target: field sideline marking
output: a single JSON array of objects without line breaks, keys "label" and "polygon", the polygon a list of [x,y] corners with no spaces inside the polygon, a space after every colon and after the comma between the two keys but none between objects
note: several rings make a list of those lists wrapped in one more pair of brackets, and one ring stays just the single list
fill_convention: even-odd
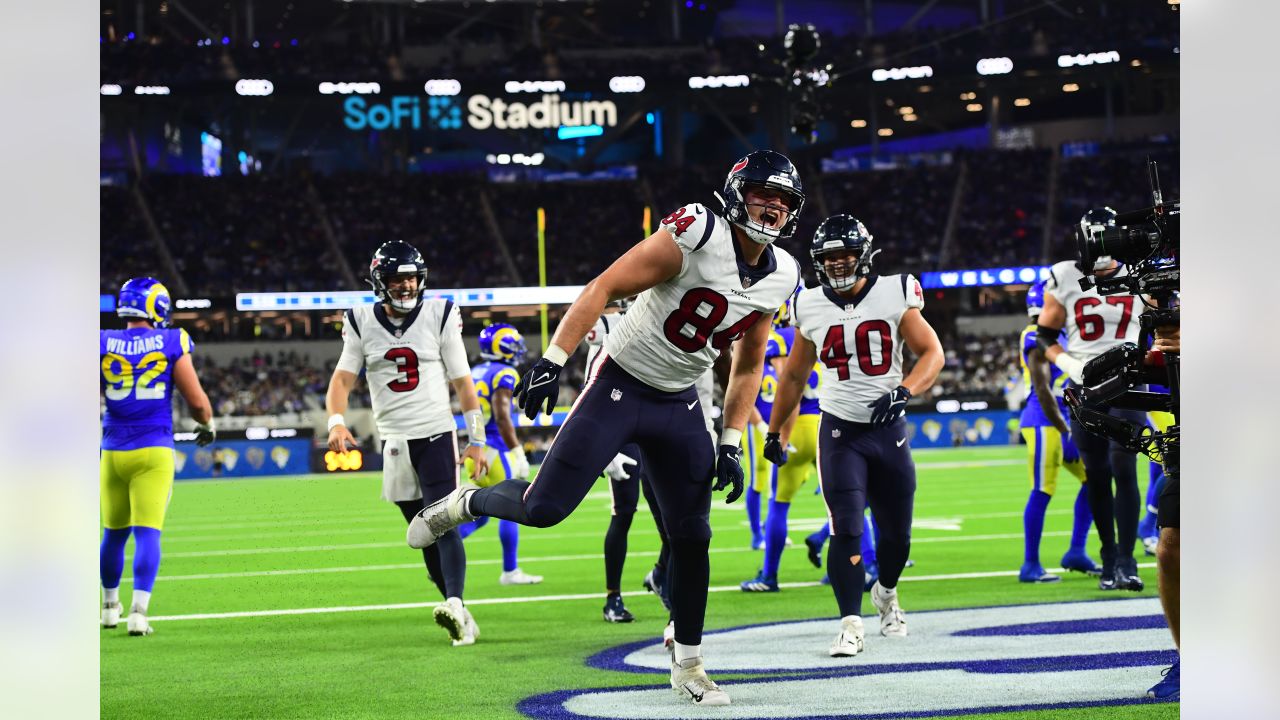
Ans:
[{"label": "field sideline marking", "polygon": [[[411,603],[286,609],[193,614],[149,617],[150,621],[176,621],[245,618],[375,611],[416,609],[435,607],[439,602],[417,602]],[[587,600],[599,600],[602,594],[598,593],[479,599],[469,600],[468,605],[488,605]],[[1005,571],[965,573],[912,577],[903,575],[901,582],[943,581],[1007,577],[1017,577],[1018,570]],[[821,586],[818,581],[779,583],[780,588],[805,588]],[[709,587],[708,592],[742,592],[738,585]],[[1155,568],[1155,563],[1139,563],[1139,568]],[[1051,573],[1065,573],[1064,569],[1050,569]]]}]

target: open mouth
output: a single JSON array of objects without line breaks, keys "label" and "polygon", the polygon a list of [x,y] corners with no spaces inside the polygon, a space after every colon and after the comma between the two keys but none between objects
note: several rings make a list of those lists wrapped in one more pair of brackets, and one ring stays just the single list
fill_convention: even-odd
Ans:
[{"label": "open mouth", "polygon": [[776,225],[780,218],[780,214],[778,211],[771,209],[765,209],[761,214],[761,220],[762,224],[772,227]]}]

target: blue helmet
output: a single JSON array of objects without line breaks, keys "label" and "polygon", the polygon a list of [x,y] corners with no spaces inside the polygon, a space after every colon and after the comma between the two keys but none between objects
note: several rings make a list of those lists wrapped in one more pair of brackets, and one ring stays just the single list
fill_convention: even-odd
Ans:
[{"label": "blue helmet", "polygon": [[[786,156],[773,151],[764,150],[751,152],[733,165],[718,196],[723,205],[725,220],[741,228],[751,240],[763,244],[789,238],[793,235],[798,224],[798,217],[804,205],[805,196],[798,171]],[[789,198],[787,218],[780,228],[774,229],[752,220],[749,215],[745,196],[747,189],[752,186],[779,191]]]},{"label": "blue helmet", "polygon": [[1044,303],[1045,286],[1046,282],[1043,280],[1039,280],[1030,286],[1027,292],[1026,303],[1027,313],[1029,317],[1034,318],[1040,315],[1043,309]]},{"label": "blue helmet", "polygon": [[522,336],[517,329],[505,322],[484,327],[479,336],[480,355],[483,359],[492,361],[500,360],[514,364],[522,362],[526,353],[526,346]]},{"label": "blue helmet", "polygon": [[117,298],[116,313],[121,318],[150,320],[156,327],[168,327],[172,302],[170,294],[166,287],[156,279],[149,277],[128,279],[122,286]]},{"label": "blue helmet", "polygon": [[[845,290],[852,287],[859,279],[870,274],[874,257],[880,250],[873,250],[873,237],[861,221],[848,214],[838,214],[827,218],[819,225],[810,244],[810,251],[816,276],[822,284],[835,290]],[[857,258],[855,266],[845,277],[835,278],[828,275],[822,258],[829,253],[840,253],[846,251],[853,252]]]}]

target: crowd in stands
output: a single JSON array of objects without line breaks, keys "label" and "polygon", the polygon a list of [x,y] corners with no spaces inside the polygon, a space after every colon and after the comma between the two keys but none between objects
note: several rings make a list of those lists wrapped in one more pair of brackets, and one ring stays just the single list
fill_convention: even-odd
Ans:
[{"label": "crowd in stands", "polygon": [[1002,395],[1011,382],[1022,384],[1017,335],[983,335],[955,334],[943,332],[941,338],[945,353],[945,363],[934,386],[928,391],[931,397],[988,397]]},{"label": "crowd in stands", "polygon": [[[324,368],[313,365],[310,357],[295,352],[257,353],[221,364],[204,354],[195,353],[196,369],[217,416],[255,416],[274,415],[323,409],[325,394],[337,359],[327,359]],[[367,385],[361,376],[350,396],[349,407],[370,407]]]}]

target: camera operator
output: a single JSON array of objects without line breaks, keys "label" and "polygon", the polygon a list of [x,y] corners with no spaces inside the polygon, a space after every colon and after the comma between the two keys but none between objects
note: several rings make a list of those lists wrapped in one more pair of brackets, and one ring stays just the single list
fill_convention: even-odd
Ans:
[{"label": "camera operator", "polygon": [[[1180,651],[1180,520],[1179,472],[1169,473],[1158,499],[1157,521],[1159,528],[1159,538],[1156,550],[1158,590],[1162,605],[1176,648]],[[1163,364],[1165,359],[1160,353],[1180,354],[1180,330],[1178,325],[1160,325],[1155,328],[1152,350],[1147,357],[1148,364]],[[1177,699],[1180,693],[1179,660],[1175,660],[1172,666],[1164,672],[1164,678],[1148,691],[1148,696],[1161,700]]]},{"label": "camera operator", "polygon": [[[1129,270],[1107,255],[1090,262],[1083,254],[1076,261],[1063,261],[1052,266],[1046,286],[1044,309],[1038,321],[1037,340],[1044,358],[1067,373],[1073,384],[1081,385],[1084,366],[1089,360],[1124,342],[1137,343],[1140,331],[1138,316],[1146,307],[1135,295],[1100,295],[1096,287],[1082,291],[1080,281],[1086,274],[1102,278],[1125,275]],[[1085,465],[1089,503],[1101,543],[1102,574],[1099,580],[1100,590],[1143,590],[1134,555],[1141,504],[1136,471],[1136,453],[1087,430],[1073,417],[1070,432]],[[1116,212],[1106,207],[1089,210],[1079,222],[1084,233],[1091,233],[1116,224]],[[1135,410],[1109,409],[1111,416],[1139,424],[1145,423],[1145,417]],[[1069,352],[1056,340],[1064,326],[1068,333]],[[1113,496],[1112,477],[1116,482]]]}]

